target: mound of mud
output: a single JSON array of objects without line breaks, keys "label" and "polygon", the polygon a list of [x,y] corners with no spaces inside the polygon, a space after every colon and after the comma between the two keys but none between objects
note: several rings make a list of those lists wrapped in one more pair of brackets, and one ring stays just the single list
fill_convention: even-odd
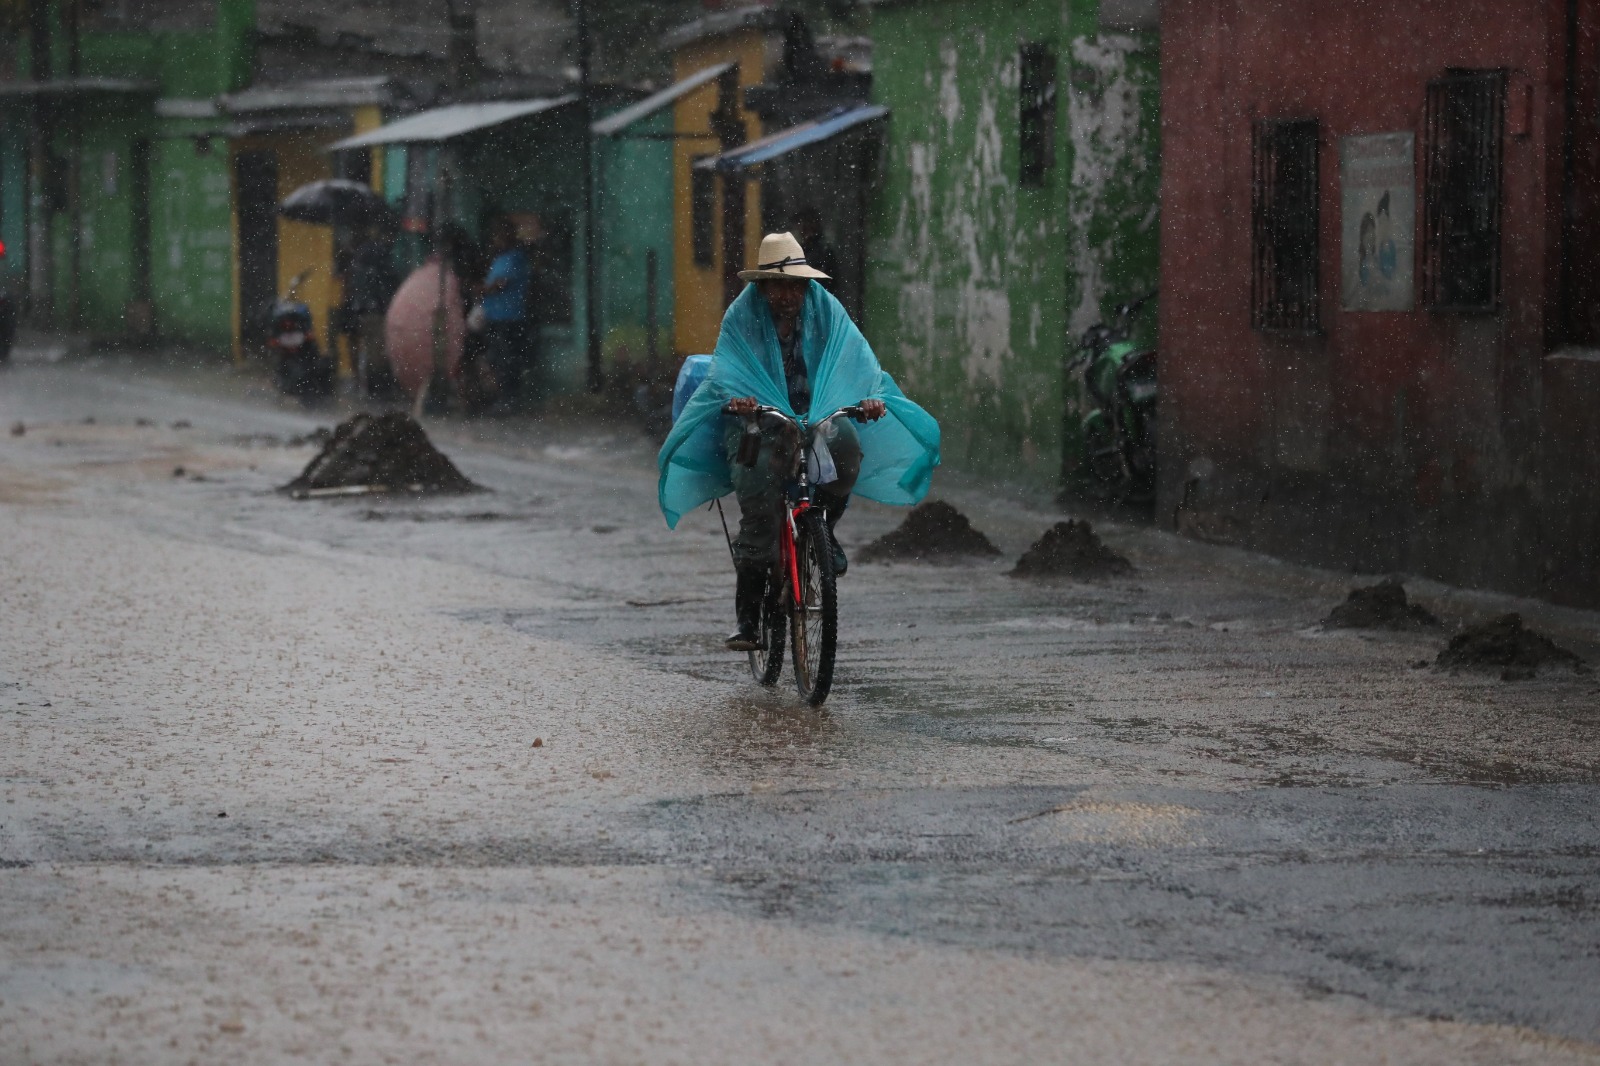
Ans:
[{"label": "mound of mud", "polygon": [[1128,560],[1105,546],[1086,521],[1070,520],[1058,523],[1050,529],[1024,553],[1010,574],[1014,577],[1056,577],[1089,578],[1127,575],[1133,572],[1133,566]]},{"label": "mound of mud", "polygon": [[1436,658],[1435,666],[1454,669],[1502,669],[1502,680],[1519,680],[1532,677],[1539,667],[1549,664],[1566,666],[1577,672],[1587,672],[1587,666],[1579,656],[1557,645],[1547,637],[1524,627],[1520,614],[1511,613],[1466,629],[1454,636]]},{"label": "mound of mud", "polygon": [[1439,620],[1422,605],[1409,602],[1403,584],[1392,576],[1375,585],[1353,590],[1345,602],[1334,607],[1322,623],[1323,628],[1414,630],[1439,626]]},{"label": "mound of mud", "polygon": [[338,425],[317,455],[299,476],[279,490],[297,498],[324,495],[393,492],[442,494],[474,492],[480,488],[463,475],[452,462],[432,445],[423,429],[406,414],[390,413],[378,415],[358,414]]},{"label": "mound of mud", "polygon": [[[270,448],[296,448],[308,446],[324,447],[332,437],[334,431],[320,426],[305,434],[286,437],[268,433],[259,433],[238,435],[231,438],[229,442],[241,447],[253,448],[257,447]],[[174,422],[174,429],[179,425]]]},{"label": "mound of mud", "polygon": [[408,512],[386,511],[367,509],[358,516],[361,521],[375,521],[444,522],[479,523],[511,520],[516,516],[498,512],[439,513],[414,511]]},{"label": "mound of mud", "polygon": [[861,550],[858,557],[864,561],[949,561],[964,556],[997,556],[1001,552],[984,534],[974,528],[966,517],[950,504],[931,499],[913,508],[899,528],[881,537]]}]

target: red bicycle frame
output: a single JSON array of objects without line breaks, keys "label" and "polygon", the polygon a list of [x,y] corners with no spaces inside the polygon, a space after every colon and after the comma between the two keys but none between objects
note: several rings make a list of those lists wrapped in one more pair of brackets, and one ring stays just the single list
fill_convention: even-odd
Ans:
[{"label": "red bicycle frame", "polygon": [[801,588],[795,544],[796,528],[798,520],[811,506],[810,501],[802,499],[798,502],[789,515],[780,539],[780,561],[790,577],[794,604],[802,604],[804,598]]}]

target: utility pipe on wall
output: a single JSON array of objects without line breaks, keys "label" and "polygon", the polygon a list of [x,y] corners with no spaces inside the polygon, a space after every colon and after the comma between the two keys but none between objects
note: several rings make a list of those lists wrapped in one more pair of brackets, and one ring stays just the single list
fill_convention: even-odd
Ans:
[{"label": "utility pipe on wall", "polygon": [[598,251],[596,245],[595,192],[593,182],[594,162],[593,107],[591,91],[591,41],[586,0],[577,0],[576,8],[581,117],[584,141],[581,157],[581,179],[583,184],[585,283],[586,382],[589,392],[599,392],[603,386],[599,321]]}]

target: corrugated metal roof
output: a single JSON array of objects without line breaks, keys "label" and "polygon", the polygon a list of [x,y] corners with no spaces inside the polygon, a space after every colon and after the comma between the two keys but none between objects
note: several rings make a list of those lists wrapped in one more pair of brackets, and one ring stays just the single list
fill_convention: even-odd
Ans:
[{"label": "corrugated metal roof", "polygon": [[394,103],[397,95],[394,79],[384,76],[310,80],[274,86],[258,86],[218,98],[221,109],[229,114],[247,114],[278,110],[323,107],[351,107],[371,105],[388,105]]},{"label": "corrugated metal roof", "polygon": [[688,93],[715,79],[734,67],[736,63],[730,61],[707,67],[682,80],[611,115],[594,123],[591,128],[596,136],[614,136],[629,126],[650,116],[669,106]]},{"label": "corrugated metal roof", "polygon": [[229,123],[222,132],[228,137],[239,138],[260,134],[308,131],[320,131],[332,134],[345,132],[352,128],[354,120],[347,114],[335,111],[312,111],[284,111],[244,116]]},{"label": "corrugated metal roof", "polygon": [[155,81],[93,77],[81,77],[41,81],[0,81],[0,97],[72,96],[93,94],[156,95],[159,90]]},{"label": "corrugated metal roof", "polygon": [[734,170],[757,165],[800,148],[832,137],[861,124],[886,117],[890,113],[887,107],[880,105],[863,105],[835,111],[827,115],[763,137],[738,148],[703,160],[695,164],[695,169]]},{"label": "corrugated metal roof", "polygon": [[375,145],[442,141],[570,104],[579,98],[570,94],[554,98],[449,105],[414,114],[369,132],[339,141],[330,147],[330,151],[369,147]]},{"label": "corrugated metal roof", "polygon": [[214,99],[177,98],[162,98],[156,100],[154,106],[155,114],[162,118],[187,119],[214,119],[220,117],[221,113]]},{"label": "corrugated metal roof", "polygon": [[[574,60],[573,20],[570,0],[476,0],[470,5],[448,0],[255,0],[252,24],[262,41],[281,53],[306,51],[323,59],[340,53],[429,60],[443,64],[449,56],[451,14],[472,10],[476,19],[475,41],[480,61],[498,74],[557,73]],[[294,68],[314,77],[318,70],[335,70],[339,67],[302,66],[297,61]],[[163,8],[173,0],[124,5]],[[424,77],[444,71],[417,70]],[[215,0],[203,0],[215,15]]]},{"label": "corrugated metal roof", "polygon": [[666,33],[659,44],[662,51],[675,51],[695,42],[752,27],[767,29],[778,27],[789,13],[763,4],[705,15]]}]

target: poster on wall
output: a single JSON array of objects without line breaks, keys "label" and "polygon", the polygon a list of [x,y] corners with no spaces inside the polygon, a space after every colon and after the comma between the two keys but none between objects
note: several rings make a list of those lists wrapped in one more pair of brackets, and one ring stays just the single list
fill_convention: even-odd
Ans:
[{"label": "poster on wall", "polygon": [[1414,304],[1415,169],[1413,132],[1343,137],[1340,143],[1342,268],[1341,273],[1342,310],[1350,311],[1412,311]]}]

